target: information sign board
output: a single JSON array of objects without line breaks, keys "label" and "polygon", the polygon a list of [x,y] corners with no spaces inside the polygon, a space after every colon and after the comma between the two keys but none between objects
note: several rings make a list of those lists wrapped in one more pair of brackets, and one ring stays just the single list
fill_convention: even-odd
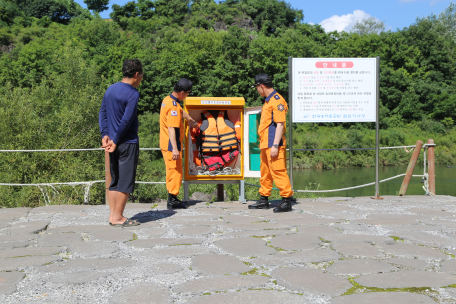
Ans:
[{"label": "information sign board", "polygon": [[376,122],[377,101],[377,58],[292,58],[292,123],[309,122]]}]

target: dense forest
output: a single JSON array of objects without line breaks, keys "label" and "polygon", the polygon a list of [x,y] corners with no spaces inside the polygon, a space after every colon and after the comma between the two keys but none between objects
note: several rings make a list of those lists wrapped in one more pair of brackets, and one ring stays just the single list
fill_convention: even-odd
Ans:
[{"label": "dense forest", "polygon": [[[139,90],[141,95],[139,109],[141,147],[158,147],[158,113],[161,100],[170,93],[175,82],[183,77],[193,80],[195,96],[244,96],[248,107],[262,105],[262,100],[254,90],[248,89],[257,73],[266,73],[273,77],[275,87],[283,96],[288,97],[288,57],[381,57],[380,100],[380,146],[412,145],[419,139],[433,138],[436,143],[436,163],[451,164],[456,163],[456,53],[456,6],[453,2],[443,13],[418,19],[407,28],[386,31],[383,23],[370,19],[358,22],[350,32],[327,32],[319,25],[305,24],[305,11],[295,9],[283,0],[139,0],[112,6],[111,20],[101,19],[99,13],[109,6],[109,0],[85,0],[87,9],[71,0],[0,0],[0,150],[34,149],[99,148],[98,112],[104,92],[109,85],[120,80],[123,59],[138,58],[144,63],[144,78]],[[104,154],[99,151],[81,152],[19,153],[0,153],[0,183],[26,183],[88,181],[104,179]],[[293,147],[302,149],[317,148],[355,148],[375,146],[375,125],[371,123],[293,124]],[[329,168],[356,166],[374,166],[374,151],[320,152],[295,152],[294,168]],[[43,203],[42,193],[35,187],[12,187],[0,186],[1,206],[38,205]],[[158,151],[141,152],[137,179],[144,181],[163,181],[164,164]],[[163,186],[139,185],[131,200],[147,201],[167,195]],[[403,150],[381,151],[381,165],[406,164],[411,156]],[[60,202],[81,202],[81,188],[62,189],[48,190]],[[104,185],[98,184],[91,189],[91,202],[96,203],[104,200]]]}]

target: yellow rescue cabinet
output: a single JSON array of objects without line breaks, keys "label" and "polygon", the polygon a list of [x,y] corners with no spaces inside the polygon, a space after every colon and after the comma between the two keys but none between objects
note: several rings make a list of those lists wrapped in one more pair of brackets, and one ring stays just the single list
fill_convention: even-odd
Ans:
[{"label": "yellow rescue cabinet", "polygon": [[199,128],[190,128],[185,120],[185,128],[184,145],[185,149],[184,170],[184,177],[186,181],[197,181],[223,184],[227,181],[239,181],[244,179],[243,137],[244,119],[244,111],[245,99],[242,97],[187,97],[184,101],[184,110],[198,123]]}]

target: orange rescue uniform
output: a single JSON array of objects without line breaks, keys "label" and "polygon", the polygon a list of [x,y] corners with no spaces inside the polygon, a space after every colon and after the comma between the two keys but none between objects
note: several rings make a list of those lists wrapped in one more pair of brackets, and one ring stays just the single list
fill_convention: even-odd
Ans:
[{"label": "orange rescue uniform", "polygon": [[[260,182],[261,187],[259,191],[260,195],[268,197],[271,195],[273,180],[280,191],[280,195],[285,198],[293,196],[293,192],[287,172],[285,155],[286,149],[285,127],[286,121],[286,114],[288,110],[287,104],[284,98],[274,90],[266,99],[261,112],[261,118],[258,132],[260,140],[260,147],[261,151],[260,158],[261,161],[260,168],[261,175]],[[274,142],[277,123],[284,123],[284,133],[280,142],[277,157],[272,159],[270,156],[271,148]]]},{"label": "orange rescue uniform", "polygon": [[[162,102],[160,113],[160,148],[162,152],[166,168],[166,186],[169,194],[178,195],[182,180],[183,175],[182,158],[182,144],[184,135],[183,114],[183,110],[177,98],[171,95],[164,98]],[[172,154],[173,148],[169,137],[168,128],[172,126],[175,130],[177,148],[180,152],[179,160],[172,160]]]}]

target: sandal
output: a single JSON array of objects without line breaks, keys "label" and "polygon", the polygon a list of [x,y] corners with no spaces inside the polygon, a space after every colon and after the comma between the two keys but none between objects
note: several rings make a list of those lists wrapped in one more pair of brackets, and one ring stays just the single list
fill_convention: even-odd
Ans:
[{"label": "sandal", "polygon": [[119,224],[115,224],[109,223],[114,227],[128,227],[137,226],[141,224],[135,220],[132,220],[128,218],[125,218],[127,219],[123,222],[125,223]]}]

